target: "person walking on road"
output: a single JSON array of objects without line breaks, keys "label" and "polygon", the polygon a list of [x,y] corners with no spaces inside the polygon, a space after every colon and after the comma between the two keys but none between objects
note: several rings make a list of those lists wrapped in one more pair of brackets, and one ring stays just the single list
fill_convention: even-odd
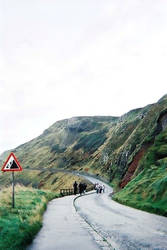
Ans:
[{"label": "person walking on road", "polygon": [[85,183],[83,183],[83,191],[84,195],[86,192],[87,184]]},{"label": "person walking on road", "polygon": [[105,185],[102,185],[102,190],[104,194],[105,191]]},{"label": "person walking on road", "polygon": [[102,185],[100,183],[99,188],[99,193],[102,193]]},{"label": "person walking on road", "polygon": [[78,185],[76,181],[75,181],[73,185],[74,191],[74,195],[76,195],[78,190]]},{"label": "person walking on road", "polygon": [[83,183],[80,183],[79,186],[79,192],[81,196],[84,190],[84,186]]}]

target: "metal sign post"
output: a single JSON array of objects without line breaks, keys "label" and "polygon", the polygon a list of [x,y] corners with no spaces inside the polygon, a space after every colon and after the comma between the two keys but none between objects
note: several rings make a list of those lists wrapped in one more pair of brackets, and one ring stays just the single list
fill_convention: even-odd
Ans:
[{"label": "metal sign post", "polygon": [[1,171],[6,172],[11,171],[12,173],[12,208],[15,208],[15,189],[14,174],[15,171],[21,171],[23,170],[15,155],[13,154],[15,153],[11,153],[8,157],[1,170]]},{"label": "metal sign post", "polygon": [[12,208],[16,207],[15,206],[15,191],[14,193],[15,189],[14,191],[15,186],[14,179],[14,172],[12,172]]}]

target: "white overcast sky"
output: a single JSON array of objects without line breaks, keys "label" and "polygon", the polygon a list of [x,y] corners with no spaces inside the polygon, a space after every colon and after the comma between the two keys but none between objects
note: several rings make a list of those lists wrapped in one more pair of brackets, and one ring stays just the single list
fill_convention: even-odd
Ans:
[{"label": "white overcast sky", "polygon": [[166,93],[167,79],[167,0],[161,0],[0,0],[0,131],[0,154],[5,150],[13,148],[41,134],[44,130],[58,120],[75,116],[94,115],[104,115],[119,116],[132,109],[142,107],[150,103],[156,102]]}]

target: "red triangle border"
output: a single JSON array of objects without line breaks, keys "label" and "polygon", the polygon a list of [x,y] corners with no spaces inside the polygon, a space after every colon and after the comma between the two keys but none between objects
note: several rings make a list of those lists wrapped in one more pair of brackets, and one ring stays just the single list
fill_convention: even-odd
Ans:
[{"label": "red triangle border", "polygon": [[[3,166],[1,170],[1,171],[6,172],[7,172],[10,171],[8,172],[13,171],[22,171],[23,170],[21,166],[13,152],[11,152],[7,159],[3,165]],[[18,169],[14,169],[4,170],[5,167],[7,163],[11,156],[13,156],[14,159],[19,168]]]}]

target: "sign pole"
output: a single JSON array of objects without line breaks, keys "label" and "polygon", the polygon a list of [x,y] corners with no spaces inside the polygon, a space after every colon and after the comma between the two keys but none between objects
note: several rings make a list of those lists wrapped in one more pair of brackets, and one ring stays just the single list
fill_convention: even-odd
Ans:
[{"label": "sign pole", "polygon": [[3,166],[1,170],[1,171],[5,172],[12,171],[12,208],[15,208],[15,188],[14,175],[14,171],[21,171],[23,170],[15,155],[13,155],[15,154],[11,152],[6,161],[3,165]]},{"label": "sign pole", "polygon": [[15,192],[14,187],[15,186],[14,179],[14,171],[12,171],[12,208],[16,207],[15,206],[15,193],[14,190]]}]

